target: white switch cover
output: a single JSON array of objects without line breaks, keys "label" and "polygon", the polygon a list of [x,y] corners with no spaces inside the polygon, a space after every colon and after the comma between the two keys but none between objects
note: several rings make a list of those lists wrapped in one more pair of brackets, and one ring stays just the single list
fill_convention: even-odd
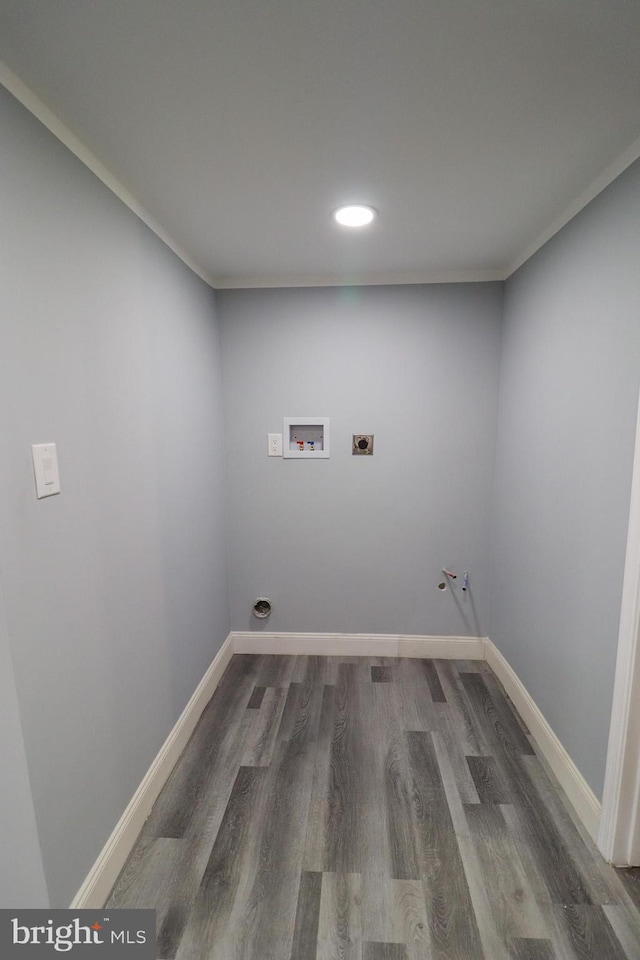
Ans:
[{"label": "white switch cover", "polygon": [[60,486],[56,447],[55,443],[32,445],[32,453],[35,479],[36,483],[37,498],[40,499],[60,493]]},{"label": "white switch cover", "polygon": [[281,433],[268,433],[268,456],[273,457],[283,457],[283,438]]}]

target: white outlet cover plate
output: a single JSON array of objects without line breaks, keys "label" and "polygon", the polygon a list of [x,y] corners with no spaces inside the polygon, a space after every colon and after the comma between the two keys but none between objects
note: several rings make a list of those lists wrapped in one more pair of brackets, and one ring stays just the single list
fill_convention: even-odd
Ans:
[{"label": "white outlet cover plate", "polygon": [[268,433],[268,456],[273,457],[282,457],[283,453],[283,439],[281,433]]}]

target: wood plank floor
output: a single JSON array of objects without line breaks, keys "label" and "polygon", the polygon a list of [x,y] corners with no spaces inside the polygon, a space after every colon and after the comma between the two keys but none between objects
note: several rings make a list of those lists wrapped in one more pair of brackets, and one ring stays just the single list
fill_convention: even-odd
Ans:
[{"label": "wood plank floor", "polygon": [[235,656],[156,804],[108,900],[108,906],[156,908],[159,960],[605,960],[640,960],[640,915],[613,868],[607,867],[561,798],[559,789],[496,677],[484,662],[379,658]]},{"label": "wood plank floor", "polygon": [[640,867],[632,867],[630,868],[617,868],[616,872],[618,876],[623,883],[629,894],[638,908],[640,909]]}]

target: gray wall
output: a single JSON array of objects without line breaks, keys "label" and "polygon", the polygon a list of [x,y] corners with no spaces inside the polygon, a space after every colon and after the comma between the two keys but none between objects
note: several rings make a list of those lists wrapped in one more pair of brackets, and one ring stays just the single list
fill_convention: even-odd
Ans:
[{"label": "gray wall", "polygon": [[497,465],[490,634],[519,675],[592,788],[601,796],[612,698],[640,374],[640,164],[633,165],[507,282]]},{"label": "gray wall", "polygon": [[0,796],[0,903],[2,908],[30,906],[45,907],[49,905],[30,786],[7,630],[2,601],[2,593],[0,584],[0,769],[2,773]]},{"label": "gray wall", "polygon": [[[3,453],[0,463],[0,564],[4,583],[6,616],[28,765],[45,872],[53,905],[68,905],[160,747],[229,630],[218,343],[213,294],[78,161],[6,93],[0,89],[0,205],[3,223],[0,262],[0,401]],[[47,440],[58,443],[62,494],[40,502],[35,497],[29,445]]]},{"label": "gray wall", "polygon": [[[219,292],[229,493],[230,565],[234,630],[362,632],[446,635],[483,635],[487,629],[490,510],[493,486],[502,293],[500,283],[344,289],[329,288]],[[284,415],[314,415],[331,417],[331,459],[311,462],[266,457],[267,432],[281,432]],[[473,596],[438,592],[442,564],[470,572]],[[352,433],[374,433],[376,450],[372,458],[351,456]],[[251,614],[251,604],[258,595],[269,595],[275,606],[269,621],[257,621]]]}]

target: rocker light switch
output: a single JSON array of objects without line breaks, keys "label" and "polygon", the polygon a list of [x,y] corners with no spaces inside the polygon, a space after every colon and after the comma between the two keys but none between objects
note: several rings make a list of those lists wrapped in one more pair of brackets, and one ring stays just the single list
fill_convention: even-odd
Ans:
[{"label": "rocker light switch", "polygon": [[56,447],[54,443],[32,445],[32,452],[37,498],[40,499],[60,493],[60,485]]}]

